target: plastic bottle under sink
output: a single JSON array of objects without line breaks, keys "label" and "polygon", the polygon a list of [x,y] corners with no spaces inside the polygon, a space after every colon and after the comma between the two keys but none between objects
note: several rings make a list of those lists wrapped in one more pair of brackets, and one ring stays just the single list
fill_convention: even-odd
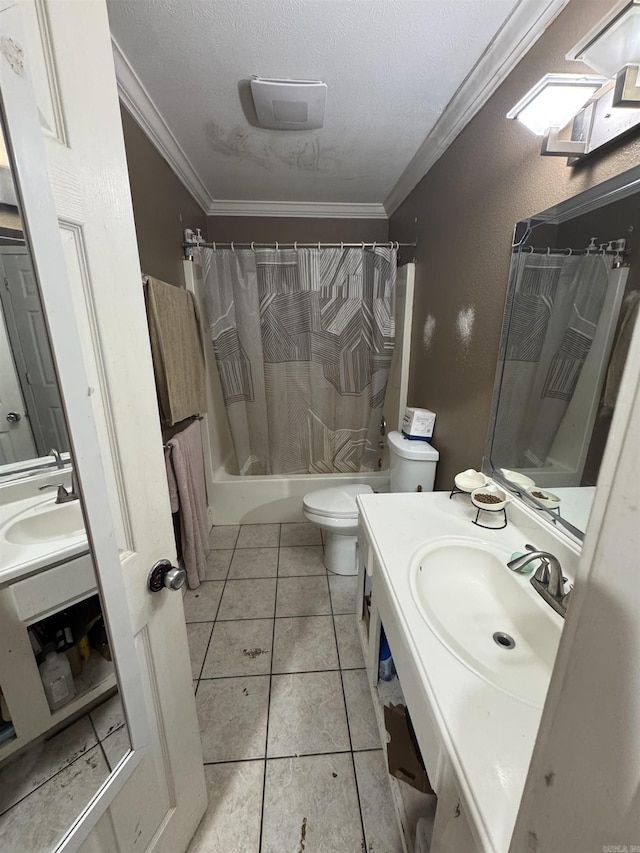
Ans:
[{"label": "plastic bottle under sink", "polygon": [[68,703],[75,696],[75,688],[70,665],[65,655],[50,651],[43,662],[39,665],[39,669],[45,692],[50,709],[54,711]]}]

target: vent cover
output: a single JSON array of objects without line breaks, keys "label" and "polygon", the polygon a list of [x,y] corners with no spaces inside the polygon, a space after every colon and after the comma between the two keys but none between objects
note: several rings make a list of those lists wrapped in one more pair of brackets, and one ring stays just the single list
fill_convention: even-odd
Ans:
[{"label": "vent cover", "polygon": [[320,81],[273,79],[254,77],[251,81],[251,89],[259,125],[267,129],[304,131],[323,127],[326,102],[327,85]]}]

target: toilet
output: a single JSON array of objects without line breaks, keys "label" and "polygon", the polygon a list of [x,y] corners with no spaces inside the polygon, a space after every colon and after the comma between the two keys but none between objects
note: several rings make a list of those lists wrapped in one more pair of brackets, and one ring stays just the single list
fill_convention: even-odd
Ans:
[{"label": "toilet", "polygon": [[[307,520],[318,525],[323,530],[324,550],[323,562],[326,568],[333,573],[343,575],[356,575],[358,569],[357,560],[358,507],[356,501],[357,495],[373,493],[371,487],[365,484],[336,486],[311,492],[303,498],[303,512]],[[432,445],[425,442],[406,439],[400,432],[394,431],[388,434],[388,444],[390,456],[390,492],[433,491],[436,466],[440,455]]]}]

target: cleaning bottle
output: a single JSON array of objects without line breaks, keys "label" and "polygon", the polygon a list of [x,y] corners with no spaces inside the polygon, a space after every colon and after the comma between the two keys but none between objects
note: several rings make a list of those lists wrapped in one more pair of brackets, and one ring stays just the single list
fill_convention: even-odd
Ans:
[{"label": "cleaning bottle", "polygon": [[39,665],[39,669],[45,692],[50,709],[54,711],[68,703],[75,696],[75,688],[70,665],[65,655],[50,651],[43,662]]},{"label": "cleaning bottle", "polygon": [[379,667],[378,676],[380,680],[388,682],[395,678],[396,672],[391,653],[390,648],[383,629],[381,633],[379,659]]}]

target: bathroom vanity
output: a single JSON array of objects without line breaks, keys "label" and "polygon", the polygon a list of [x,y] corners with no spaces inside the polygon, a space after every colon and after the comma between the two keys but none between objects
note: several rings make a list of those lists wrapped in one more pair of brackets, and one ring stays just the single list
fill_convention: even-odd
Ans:
[{"label": "bathroom vanity", "polygon": [[[524,551],[527,543],[556,555],[568,580],[574,580],[580,547],[542,521],[524,503],[515,501],[507,507],[509,523],[504,530],[485,530],[471,523],[477,514],[467,495],[441,493],[360,495],[358,625],[382,740],[386,745],[383,706],[395,692],[392,701],[406,703],[432,788],[437,796],[430,851],[437,853],[508,850],[564,620],[537,594],[530,582],[531,575],[512,572],[506,565],[513,552]],[[390,776],[399,823],[409,853],[414,849],[416,810],[428,811],[427,801],[417,802],[414,790]],[[399,678],[390,685],[378,681],[379,643],[383,625]],[[515,645],[512,649],[495,640],[493,635],[508,635]]]},{"label": "bathroom vanity", "polygon": [[75,698],[52,712],[48,705],[28,629],[53,615],[97,596],[95,571],[88,547],[79,500],[56,504],[55,489],[41,491],[37,488],[45,483],[60,482],[69,475],[47,473],[21,481],[17,485],[6,484],[0,490],[0,686],[14,725],[14,736],[0,743],[0,762],[92,707],[116,688],[115,666],[93,650],[75,679]]}]

